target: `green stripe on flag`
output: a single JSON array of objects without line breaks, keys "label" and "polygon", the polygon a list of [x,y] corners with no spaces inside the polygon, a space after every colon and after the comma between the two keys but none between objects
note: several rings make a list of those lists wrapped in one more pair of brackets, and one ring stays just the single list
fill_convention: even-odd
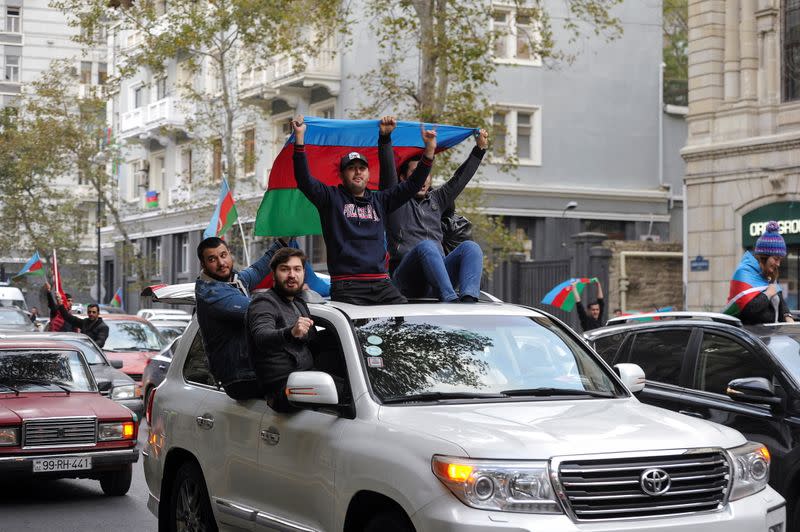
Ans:
[{"label": "green stripe on flag", "polygon": [[315,235],[321,234],[321,225],[317,208],[297,189],[275,189],[266,192],[258,209],[255,225],[255,235],[260,236],[292,236]]}]

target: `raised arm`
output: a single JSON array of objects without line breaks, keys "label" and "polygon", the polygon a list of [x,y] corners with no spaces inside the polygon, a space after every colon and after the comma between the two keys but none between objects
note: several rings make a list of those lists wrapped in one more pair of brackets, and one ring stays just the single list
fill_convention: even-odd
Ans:
[{"label": "raised arm", "polygon": [[414,171],[409,178],[399,183],[388,189],[381,192],[383,195],[384,206],[387,212],[392,212],[411,199],[423,186],[431,170],[432,165],[437,143],[435,129],[425,130],[423,124],[420,124],[421,133],[425,146],[422,158]]},{"label": "raised arm", "polygon": [[258,260],[247,268],[239,272],[239,278],[245,285],[248,291],[253,290],[270,272],[270,262],[275,253],[280,249],[289,245],[283,238],[278,238],[265,252]]},{"label": "raised arm", "polygon": [[379,190],[385,190],[397,184],[398,180],[397,170],[395,163],[394,154],[391,141],[391,134],[395,128],[397,123],[395,117],[391,116],[386,116],[381,119],[379,126],[379,139],[378,143],[379,167]]},{"label": "raised arm", "polygon": [[74,327],[83,329],[84,324],[84,320],[75,316],[68,311],[63,305],[64,304],[59,304],[57,308],[60,310],[63,317],[65,321],[69,323]]},{"label": "raised arm", "polygon": [[305,149],[304,136],[307,128],[302,115],[298,115],[292,122],[292,126],[295,134],[295,139],[293,159],[294,174],[298,188],[314,205],[318,207],[326,205],[330,202],[330,192],[329,187],[312,176],[309,170]]},{"label": "raised arm", "polygon": [[247,311],[247,326],[256,351],[272,351],[283,346],[293,340],[292,327],[277,328],[275,317],[279,312],[273,300],[265,294],[256,294],[253,299]]},{"label": "raised arm", "polygon": [[482,128],[476,137],[476,145],[473,149],[468,157],[456,171],[451,179],[447,181],[444,185],[434,190],[432,194],[436,196],[440,204],[448,207],[453,204],[458,196],[474,176],[486,152],[488,145],[488,132]]}]

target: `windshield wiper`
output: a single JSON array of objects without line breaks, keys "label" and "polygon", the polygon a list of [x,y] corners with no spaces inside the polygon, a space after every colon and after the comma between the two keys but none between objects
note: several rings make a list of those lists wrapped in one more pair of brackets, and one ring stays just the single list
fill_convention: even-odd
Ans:
[{"label": "windshield wiper", "polygon": [[20,394],[19,390],[16,389],[6,384],[0,384],[0,386],[12,391],[13,392],[18,396]]},{"label": "windshield wiper", "polygon": [[462,392],[425,392],[416,394],[392,396],[382,399],[382,404],[387,404],[422,401],[434,401],[452,399],[474,399],[497,398],[508,397],[503,393],[484,393]]},{"label": "windshield wiper", "polygon": [[24,383],[28,383],[44,387],[49,386],[56,386],[63,390],[67,395],[70,395],[71,391],[69,388],[57,382],[40,379],[20,378],[15,378],[11,379],[8,379],[14,382]]},{"label": "windshield wiper", "polygon": [[504,390],[501,393],[507,396],[557,396],[561,395],[574,396],[587,396],[605,398],[613,398],[617,396],[611,392],[605,392],[584,390],[564,388],[543,387],[537,388]]}]

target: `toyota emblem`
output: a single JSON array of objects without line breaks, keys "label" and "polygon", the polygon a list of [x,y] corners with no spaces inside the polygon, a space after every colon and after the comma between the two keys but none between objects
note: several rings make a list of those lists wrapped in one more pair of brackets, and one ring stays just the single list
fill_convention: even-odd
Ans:
[{"label": "toyota emblem", "polygon": [[671,479],[668,473],[661,469],[652,468],[644,471],[640,477],[640,483],[642,491],[646,494],[652,496],[659,496],[664,494],[670,489],[671,483]]}]

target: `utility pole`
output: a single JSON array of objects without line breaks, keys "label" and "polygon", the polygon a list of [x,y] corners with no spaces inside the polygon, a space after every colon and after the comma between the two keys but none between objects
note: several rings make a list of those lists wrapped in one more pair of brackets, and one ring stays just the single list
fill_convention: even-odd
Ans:
[{"label": "utility pole", "polygon": [[98,196],[96,206],[96,230],[97,252],[97,269],[96,274],[97,282],[96,286],[97,290],[96,295],[96,303],[99,304],[103,303],[101,296],[101,223],[102,198],[98,192]]}]

